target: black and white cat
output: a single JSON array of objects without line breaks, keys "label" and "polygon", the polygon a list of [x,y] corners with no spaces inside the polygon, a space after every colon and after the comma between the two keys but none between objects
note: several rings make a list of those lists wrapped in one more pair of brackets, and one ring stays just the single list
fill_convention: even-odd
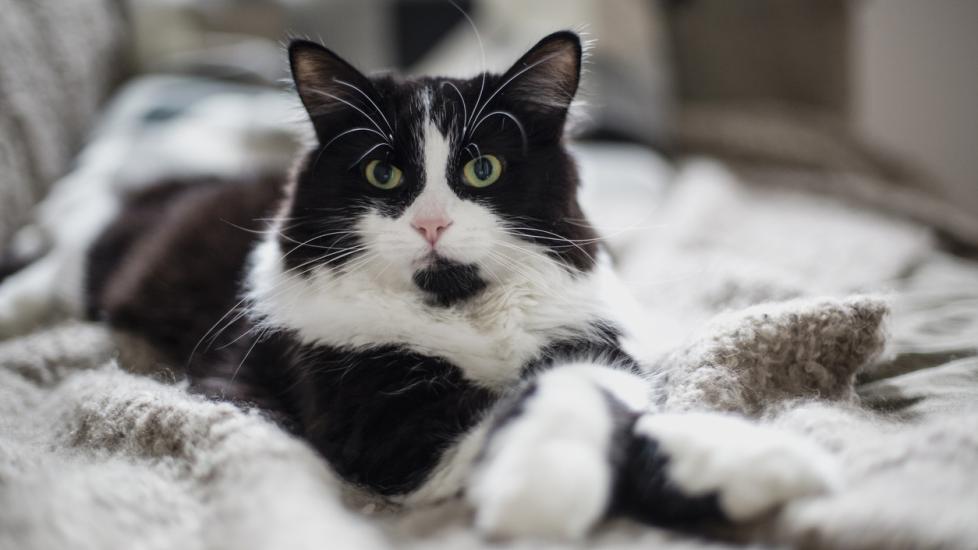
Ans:
[{"label": "black and white cat", "polygon": [[[258,407],[316,448],[344,480],[410,506],[463,495],[475,509],[475,525],[486,534],[580,537],[608,514],[624,514],[661,525],[713,519],[746,520],[789,500],[830,489],[835,479],[825,453],[802,439],[717,414],[657,414],[651,398],[654,376],[642,367],[634,313],[578,203],[576,166],[562,143],[568,109],[578,87],[582,50],[577,35],[560,31],[543,39],[503,74],[481,74],[472,79],[367,77],[321,45],[297,40],[288,48],[295,85],[318,138],[287,179],[258,176],[244,182],[171,180],[129,195],[87,246],[82,284],[87,315],[143,336],[187,369],[192,388],[201,393]],[[21,291],[0,288],[0,303],[45,290],[20,278]]]}]

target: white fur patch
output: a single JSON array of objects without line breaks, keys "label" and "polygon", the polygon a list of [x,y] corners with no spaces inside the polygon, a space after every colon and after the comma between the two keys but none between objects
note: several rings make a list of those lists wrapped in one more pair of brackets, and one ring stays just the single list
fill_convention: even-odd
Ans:
[{"label": "white fur patch", "polygon": [[772,428],[756,425],[742,419],[718,414],[689,413],[645,415],[636,422],[635,432],[655,440],[668,458],[668,478],[687,495],[698,496],[716,492],[723,512],[731,519],[740,521],[754,518],[780,505],[795,499],[831,491],[839,485],[838,468],[834,459],[814,443],[796,435]]},{"label": "white fur patch", "polygon": [[489,536],[535,536],[572,539],[583,537],[603,516],[611,496],[613,473],[608,457],[614,425],[606,398],[583,368],[557,368],[541,375],[535,392],[526,401],[523,413],[501,428],[489,443],[483,462],[475,470],[466,495],[476,509],[476,528]]},{"label": "white fur patch", "polygon": [[388,279],[395,267],[384,264],[392,260],[382,257],[354,272],[319,269],[304,277],[283,271],[282,250],[275,239],[266,239],[253,253],[248,294],[256,320],[263,325],[293,329],[307,343],[353,348],[397,344],[420,353],[444,358],[458,366],[469,380],[494,388],[501,388],[519,378],[519,369],[552,340],[589,336],[594,321],[615,319],[614,313],[600,298],[595,285],[610,276],[600,271],[575,276],[529,245],[520,261],[521,271],[501,271],[488,279],[489,287],[467,302],[450,308],[429,305],[410,279],[411,269],[403,269],[402,278]]}]

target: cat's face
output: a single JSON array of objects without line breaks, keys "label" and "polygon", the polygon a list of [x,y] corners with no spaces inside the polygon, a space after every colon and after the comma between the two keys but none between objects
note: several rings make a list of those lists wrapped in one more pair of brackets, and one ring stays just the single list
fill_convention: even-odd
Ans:
[{"label": "cat's face", "polygon": [[594,239],[576,201],[577,176],[574,164],[561,143],[567,110],[578,86],[582,48],[576,34],[562,32],[546,37],[502,75],[485,74],[468,80],[433,78],[402,80],[389,76],[368,78],[322,46],[302,41],[291,44],[290,53],[294,82],[315,128],[318,142],[301,163],[281,227],[281,242],[287,268],[301,274],[327,269],[375,279],[378,283],[422,292],[434,303],[446,306],[470,298],[489,285],[526,272],[527,255],[561,264],[570,270],[589,270],[593,264]]}]

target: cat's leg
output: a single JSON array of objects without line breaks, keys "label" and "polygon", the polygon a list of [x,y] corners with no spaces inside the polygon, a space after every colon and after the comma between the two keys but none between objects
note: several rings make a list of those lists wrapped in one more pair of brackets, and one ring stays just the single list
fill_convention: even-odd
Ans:
[{"label": "cat's leg", "polygon": [[484,534],[491,536],[538,536],[562,538],[580,538],[606,515],[611,505],[627,435],[637,414],[647,406],[649,384],[646,380],[627,371],[588,363],[558,366],[541,374],[522,391],[499,407],[488,428],[487,440],[475,465],[467,490],[467,497],[474,506],[476,527]]},{"label": "cat's leg", "polygon": [[649,381],[630,372],[592,364],[577,364],[554,368],[542,374],[517,396],[500,406],[487,429],[482,453],[475,461],[466,494],[476,509],[476,527],[486,535],[579,538],[609,513],[623,513],[654,524],[675,524],[708,520],[741,521],[755,518],[790,500],[829,491],[839,483],[834,459],[811,441],[776,429],[718,413],[657,414],[648,410]]},{"label": "cat's leg", "polygon": [[634,423],[619,480],[616,505],[622,512],[650,523],[673,524],[712,519],[739,521],[753,519],[791,500],[829,491],[838,485],[840,476],[834,459],[813,442],[796,435],[735,417],[716,413],[647,414],[638,418]]}]

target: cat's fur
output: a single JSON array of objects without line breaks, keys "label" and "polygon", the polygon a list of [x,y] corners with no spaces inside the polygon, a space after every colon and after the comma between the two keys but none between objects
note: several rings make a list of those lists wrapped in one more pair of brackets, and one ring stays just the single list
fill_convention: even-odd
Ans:
[{"label": "cat's fur", "polygon": [[[649,374],[641,368],[627,300],[578,204],[576,167],[563,145],[564,122],[580,76],[581,43],[575,34],[563,31],[544,38],[503,75],[483,74],[471,79],[367,77],[320,45],[297,40],[289,47],[293,77],[318,139],[287,180],[258,176],[249,181],[170,181],[129,197],[89,248],[84,285],[88,315],[144,336],[186,369],[195,391],[259,408],[316,447],[344,480],[411,505],[465,494],[476,510],[476,526],[490,534],[580,537],[610,511],[660,523],[751,518],[790,498],[823,490],[831,480],[815,448],[787,436],[723,417],[653,414]],[[502,178],[487,188],[467,187],[460,171],[468,160],[491,154],[503,160]],[[399,187],[383,191],[365,182],[363,166],[376,158],[400,167],[404,180]],[[767,459],[774,470],[754,468]]]}]

